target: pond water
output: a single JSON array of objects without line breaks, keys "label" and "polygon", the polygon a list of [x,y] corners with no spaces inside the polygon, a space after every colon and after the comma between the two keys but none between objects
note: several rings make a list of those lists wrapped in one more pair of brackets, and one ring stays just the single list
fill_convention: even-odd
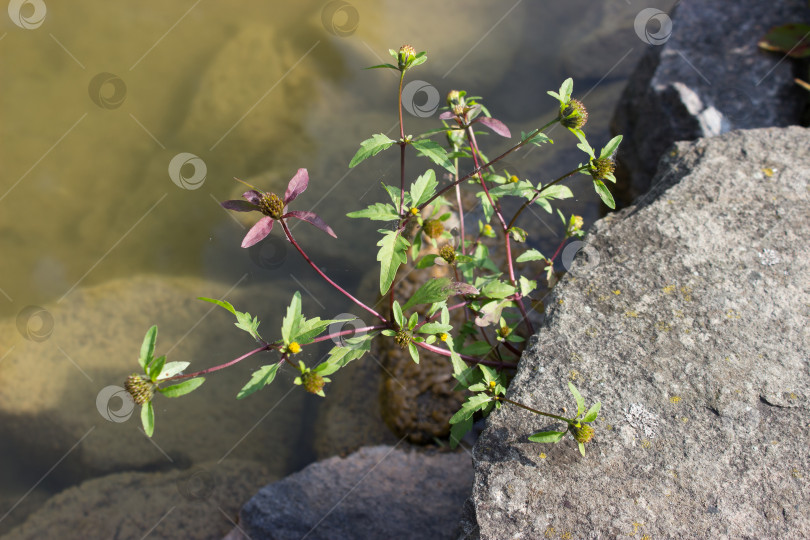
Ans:
[{"label": "pond water", "polygon": [[[392,149],[350,170],[347,166],[360,141],[374,133],[396,133],[396,76],[389,71],[361,69],[390,60],[386,50],[408,43],[428,53],[428,62],[408,74],[415,97],[404,118],[406,134],[438,127],[432,100],[458,88],[483,97],[491,112],[517,133],[543,124],[556,114],[556,102],[545,93],[574,76],[574,94],[590,107],[589,136],[595,146],[608,141],[611,110],[646,44],[633,29],[636,16],[644,8],[670,9],[670,1],[468,2],[374,2],[366,0],[273,3],[243,0],[237,7],[221,2],[56,3],[11,1],[8,17],[0,17],[0,164],[0,318],[0,384],[10,389],[0,401],[0,534],[8,532],[51,495],[89,478],[126,470],[165,470],[233,457],[270,462],[274,478],[301,468],[316,457],[312,424],[319,407],[330,404],[291,388],[292,374],[282,374],[271,389],[241,402],[232,398],[259,363],[214,376],[189,399],[160,405],[154,442],[138,433],[137,414],[126,422],[108,421],[96,399],[105,387],[119,384],[135,369],[138,345],[150,323],[161,327],[157,351],[201,369],[243,354],[251,346],[225,315],[194,300],[194,296],[224,297],[261,318],[266,337],[275,336],[292,291],[301,290],[307,315],[326,317],[353,309],[344,298],[330,291],[278,234],[249,251],[238,248],[248,222],[227,214],[217,203],[242,192],[233,176],[279,193],[300,166],[309,169],[310,187],[295,206],[319,213],[338,234],[338,241],[303,223],[292,228],[300,242],[329,274],[366,301],[375,301],[375,289],[360,289],[364,275],[375,266],[376,227],[345,218],[345,213],[384,199],[378,182],[398,184],[398,154]],[[505,167],[522,177],[548,181],[582,161],[569,132],[552,131],[554,146],[510,155]],[[534,248],[552,252],[564,228],[557,217],[537,211],[521,219]],[[577,197],[559,206],[567,216],[576,210],[590,226],[604,211],[585,176],[569,182]],[[490,156],[508,148],[509,142],[490,135],[481,144]],[[409,160],[408,177],[413,179],[428,163]],[[303,360],[314,364],[324,351],[305,352]]]}]

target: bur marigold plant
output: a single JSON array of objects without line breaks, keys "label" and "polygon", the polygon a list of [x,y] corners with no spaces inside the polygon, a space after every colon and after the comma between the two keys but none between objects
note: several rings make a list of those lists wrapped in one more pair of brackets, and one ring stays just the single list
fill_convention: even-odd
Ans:
[{"label": "bur marigold plant", "polygon": [[[140,409],[145,432],[151,437],[155,426],[153,402],[160,395],[175,399],[202,386],[206,375],[250,359],[264,359],[236,397],[242,399],[272,383],[282,366],[297,371],[294,383],[310,393],[325,397],[332,374],[369,352],[373,340],[390,340],[391,345],[406,350],[415,363],[428,351],[447,358],[447,368],[458,382],[456,389],[470,392],[460,410],[449,419],[451,426],[450,444],[455,447],[476,419],[506,404],[548,417],[566,426],[564,430],[545,431],[526,436],[535,443],[554,443],[571,433],[583,455],[595,432],[592,425],[601,409],[598,402],[586,411],[583,398],[570,382],[569,387],[577,403],[577,413],[572,419],[544,412],[506,397],[507,382],[534,328],[528,314],[533,300],[538,301],[538,279],[551,280],[555,261],[568,240],[583,235],[583,217],[558,213],[564,229],[558,248],[550,257],[525,246],[531,234],[517,224],[525,209],[537,206],[551,214],[554,201],[574,197],[565,181],[577,174],[590,175],[596,193],[610,209],[616,206],[606,183],[615,183],[613,158],[622,136],[612,138],[596,153],[583,132],[589,115],[584,103],[572,98],[573,82],[569,78],[550,96],[558,101],[558,113],[543,125],[515,138],[507,125],[492,116],[481,99],[462,90],[450,90],[436,129],[416,135],[406,134],[402,111],[402,89],[406,73],[428,60],[426,54],[408,45],[389,52],[394,62],[370,67],[398,71],[399,135],[395,140],[380,132],[363,141],[349,164],[350,169],[392,148],[399,148],[400,185],[381,184],[381,200],[347,216],[382,223],[378,229],[379,292],[386,308],[378,310],[357,298],[326,274],[298,242],[287,225],[290,219],[304,220],[337,239],[335,232],[314,212],[288,208],[309,185],[309,173],[302,167],[292,177],[283,197],[250,185],[240,200],[223,201],[222,207],[235,212],[257,212],[261,215],[242,241],[242,248],[250,247],[271,234],[282,234],[322,280],[374,318],[374,324],[353,330],[332,332],[328,330],[354,319],[313,319],[303,314],[300,292],[294,292],[280,327],[267,339],[259,333],[260,320],[222,300],[200,297],[232,313],[238,327],[254,340],[254,348],[228,362],[198,371],[189,371],[189,362],[166,362],[165,356],[155,357],[157,326],[147,330],[139,356],[140,373],[133,373],[124,386]],[[505,157],[528,146],[544,147],[552,142],[546,132],[557,123],[565,127],[585,155],[583,161],[556,179],[526,178],[496,167]],[[398,270],[407,263],[427,276],[409,297],[403,297],[395,282]],[[310,366],[294,357],[308,346],[342,337],[322,362]],[[479,140],[488,133],[515,141],[509,149],[492,159],[486,157]],[[484,216],[476,225],[465,217],[464,192],[473,192]],[[417,178],[406,178],[405,161],[414,157],[427,166]],[[510,199],[522,202],[514,213],[506,215],[504,202]],[[430,273],[434,265],[447,267],[444,278]],[[463,314],[462,324],[451,312]]]}]

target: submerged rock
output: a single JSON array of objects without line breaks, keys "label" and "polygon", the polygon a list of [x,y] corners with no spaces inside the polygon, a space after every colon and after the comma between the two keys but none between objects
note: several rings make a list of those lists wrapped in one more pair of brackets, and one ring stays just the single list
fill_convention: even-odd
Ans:
[{"label": "submerged rock", "polygon": [[653,192],[633,206],[600,221],[585,239],[587,247],[551,295],[546,323],[523,358],[507,397],[556,414],[576,407],[565,382],[573,380],[588,402],[602,401],[602,411],[584,459],[569,436],[556,445],[530,443],[526,437],[554,425],[543,418],[508,405],[494,413],[474,449],[475,482],[463,527],[465,538],[619,537],[760,538],[798,537],[810,530],[810,507],[808,415],[810,411],[810,291],[807,277],[810,272],[810,194],[808,182],[810,130],[795,127],[739,131],[690,143],[678,143],[661,162]]}]

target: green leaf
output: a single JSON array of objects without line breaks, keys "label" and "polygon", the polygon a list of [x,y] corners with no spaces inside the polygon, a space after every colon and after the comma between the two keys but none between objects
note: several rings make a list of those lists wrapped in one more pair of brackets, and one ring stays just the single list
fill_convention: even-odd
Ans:
[{"label": "green leaf", "polygon": [[501,302],[493,301],[486,304],[479,310],[480,314],[476,317],[475,322],[476,326],[485,327],[494,324],[499,321],[503,309],[512,302],[503,299]]},{"label": "green leaf", "polygon": [[188,362],[169,362],[164,365],[158,377],[158,380],[167,378],[172,377],[179,374],[191,364]]},{"label": "green leaf", "polygon": [[398,327],[400,328],[404,327],[404,318],[402,309],[398,301],[395,300],[392,305],[392,310],[394,319]]},{"label": "green leaf", "polygon": [[573,89],[573,82],[572,78],[567,78],[562,84],[559,90],[559,94],[563,101],[567,104],[570,100]]},{"label": "green leaf", "polygon": [[605,205],[612,209],[615,209],[615,202],[612,195],[609,190],[604,183],[600,180],[594,180],[594,187],[596,192],[600,197]]},{"label": "green leaf", "polygon": [[580,452],[583,457],[585,457],[586,453],[585,451],[585,447],[583,443],[578,443],[578,445]]},{"label": "green leaf", "polygon": [[804,58],[810,56],[810,25],[801,23],[791,23],[770,29],[764,37],[757,45],[766,50],[784,53],[793,58]]},{"label": "green leaf", "polygon": [[468,398],[464,403],[459,411],[454,414],[449,421],[450,424],[455,424],[472,417],[472,416],[478,409],[483,409],[485,405],[491,401],[491,397],[486,394],[477,394]]},{"label": "green leaf", "polygon": [[529,441],[539,443],[556,443],[565,435],[565,431],[560,432],[556,431],[545,431],[536,433],[528,437]]},{"label": "green leaf", "polygon": [[411,356],[413,360],[416,364],[419,364],[419,354],[417,346],[412,342],[408,344],[408,349]]},{"label": "green leaf", "polygon": [[541,253],[535,249],[529,249],[516,258],[515,261],[520,263],[538,260],[544,260],[547,258]]},{"label": "green leaf", "polygon": [[447,154],[443,147],[434,141],[425,138],[424,140],[414,141],[410,143],[417,151],[421,155],[427,157],[435,163],[447,170],[452,174],[456,174],[455,168],[447,156]]},{"label": "green leaf", "polygon": [[151,401],[144,404],[141,409],[141,419],[144,431],[147,436],[151,438],[154,432],[154,411],[153,406]]},{"label": "green leaf", "polygon": [[376,134],[362,142],[360,148],[352,159],[349,165],[351,169],[366,159],[377,154],[395,144],[396,142],[385,135],[380,133],[381,134]]},{"label": "green leaf", "polygon": [[406,310],[414,305],[423,304],[430,304],[445,300],[453,294],[453,290],[451,286],[451,279],[447,277],[441,278],[433,278],[421,286],[411,297],[405,304],[402,309]]},{"label": "green leaf", "polygon": [[237,395],[237,399],[242,399],[271,383],[275,377],[280,365],[280,362],[275,364],[262,366],[252,374],[250,381],[241,389]]},{"label": "green leaf", "polygon": [[[564,199],[573,198],[573,193],[570,188],[564,185],[557,184],[549,187],[539,194],[538,199]],[[540,186],[537,187],[540,189]]]},{"label": "green leaf", "polygon": [[297,333],[291,336],[291,341],[295,341],[301,345],[312,342],[314,338],[320,334],[323,329],[335,323],[345,322],[355,320],[357,317],[351,317],[339,319],[321,320],[319,316],[312,319],[307,319],[303,316],[301,316]]},{"label": "green leaf", "polygon": [[519,280],[520,292],[522,297],[528,296],[531,292],[537,288],[537,281],[527,279],[525,276],[520,276]]},{"label": "green leaf", "polygon": [[577,146],[578,148],[587,154],[592,158],[595,158],[594,150],[590,145],[586,139],[584,132],[580,129],[572,128],[568,129],[577,137],[580,142]]},{"label": "green leaf", "polygon": [[363,69],[367,69],[386,68],[394,69],[392,70],[399,71],[397,67],[386,63],[387,64],[383,64],[367,67]]},{"label": "green leaf", "polygon": [[585,406],[583,398],[577,389],[569,380],[568,385],[571,392],[574,396],[577,403],[577,416],[580,416],[585,410]]},{"label": "green leaf", "polygon": [[146,373],[153,382],[155,382],[161,373],[165,363],[166,357],[165,355],[158,358],[152,360],[147,367]]},{"label": "green leaf", "polygon": [[472,416],[469,417],[455,424],[451,425],[450,440],[450,447],[453,448],[457,447],[460,442],[473,425],[473,421]]},{"label": "green leaf", "polygon": [[365,209],[348,213],[347,216],[351,218],[366,218],[371,220],[386,221],[395,221],[399,219],[396,208],[393,205],[381,203],[375,203]]},{"label": "green leaf", "polygon": [[212,303],[224,308],[230,312],[234,315],[238,313],[235,309],[229,302],[210,298],[204,297],[198,297],[197,299]]},{"label": "green leaf", "polygon": [[411,186],[410,192],[411,198],[411,207],[417,207],[431,198],[435,193],[436,188],[438,184],[435,173],[432,169],[428,169],[425,173],[418,177],[416,181]]},{"label": "green leaf", "polygon": [[598,403],[593,404],[588,411],[582,421],[588,423],[592,422],[596,419],[601,408],[601,402],[596,402]]},{"label": "green leaf", "polygon": [[410,330],[411,332],[418,322],[419,314],[415,311],[410,317],[407,324],[409,332]]},{"label": "green leaf", "polygon": [[446,333],[452,330],[452,325],[433,322],[429,323],[426,323],[420,327],[419,326],[418,333],[433,334]]},{"label": "green leaf", "polygon": [[234,323],[236,327],[247,332],[256,339],[260,339],[258,332],[258,327],[260,323],[257,316],[252,318],[250,314],[237,311],[236,315],[237,319],[237,323]]},{"label": "green leaf", "polygon": [[434,265],[435,260],[440,256],[436,254],[428,254],[418,261],[416,268],[421,269],[427,268]]},{"label": "green leaf", "polygon": [[493,348],[490,344],[484,341],[476,341],[464,347],[461,351],[461,353],[470,356],[483,356],[489,353]]},{"label": "green leaf", "polygon": [[366,352],[370,351],[372,340],[379,334],[375,332],[352,337],[344,340],[343,343],[347,346],[336,346],[331,349],[327,360],[317,366],[313,371],[323,376],[330,375],[354,360],[361,358]]},{"label": "green leaf", "polygon": [[384,295],[390,288],[396,276],[397,271],[400,265],[406,263],[407,259],[407,250],[410,244],[406,239],[402,238],[397,231],[392,231],[383,229],[378,231],[385,236],[376,244],[382,248],[378,251],[377,260],[381,262],[380,275],[380,293]]},{"label": "green leaf", "polygon": [[[542,133],[537,133],[529,140],[527,144],[533,144],[539,146],[546,143],[553,143],[553,141],[546,135]],[[527,133],[521,132],[521,141],[526,141],[529,136],[531,132]]]},{"label": "green leaf", "polygon": [[283,319],[281,331],[284,342],[289,343],[293,341],[293,336],[297,335],[300,322],[302,317],[301,314],[301,296],[299,291],[296,291],[287,310],[286,315]]},{"label": "green leaf", "polygon": [[516,287],[499,280],[493,280],[486,284],[481,291],[485,297],[496,299],[502,299],[514,294],[516,291]]},{"label": "green leaf", "polygon": [[192,379],[186,380],[176,385],[158,389],[159,392],[167,397],[172,398],[180,397],[193,391],[198,388],[204,383],[205,379],[204,377],[198,377]]},{"label": "green leaf", "polygon": [[139,363],[145,373],[148,365],[153,359],[157,334],[157,326],[153,325],[146,333],[140,350]]},{"label": "green leaf", "polygon": [[[383,188],[385,189],[389,196],[395,208],[398,208],[400,203],[400,188],[398,187],[382,184]],[[404,205],[407,207],[411,205],[410,193],[404,192]]]},{"label": "green leaf", "polygon": [[614,154],[616,151],[623,138],[622,134],[617,136],[611,139],[604,148],[600,151],[600,158],[608,157]]}]

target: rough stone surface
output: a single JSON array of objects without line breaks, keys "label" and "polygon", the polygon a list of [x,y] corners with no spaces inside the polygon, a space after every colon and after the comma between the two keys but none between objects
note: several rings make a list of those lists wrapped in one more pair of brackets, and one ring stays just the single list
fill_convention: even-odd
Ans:
[{"label": "rough stone surface", "polygon": [[212,462],[186,470],[178,470],[161,473],[119,473],[91,480],[66,490],[50,499],[23,524],[1,538],[8,540],[56,538],[67,540],[95,538],[116,539],[144,538],[157,539],[185,538],[198,540],[222,538],[233,526],[240,503],[271,477],[260,463],[245,461],[225,462],[219,464]]},{"label": "rough stone surface", "polygon": [[602,401],[602,412],[595,425],[597,432],[583,459],[569,436],[556,445],[528,443],[527,436],[555,424],[509,405],[494,414],[474,449],[475,484],[462,527],[465,538],[798,538],[810,532],[810,455],[807,450],[810,406],[810,304],[809,201],[810,129],[791,127],[732,132],[719,137],[678,144],[662,159],[653,192],[635,206],[601,220],[585,239],[586,247],[552,294],[546,322],[522,360],[507,397],[556,414],[570,414],[575,407],[565,381],[574,380],[588,403]]},{"label": "rough stone surface", "polygon": [[794,83],[793,63],[778,54],[758,50],[757,41],[773,26],[810,19],[810,9],[805,2],[789,0],[728,2],[724,0],[684,0],[678,4],[672,18],[671,36],[652,19],[640,34],[652,43],[628,83],[615,113],[612,131],[625,135],[618,159],[628,168],[634,193],[644,193],[648,188],[661,154],[674,142],[718,135],[732,130],[798,124],[807,94]]},{"label": "rough stone surface", "polygon": [[469,454],[465,452],[423,452],[398,446],[365,447],[345,459],[337,457],[318,462],[280,481],[263,487],[241,510],[239,525],[228,538],[297,539],[301,538],[334,540],[362,538],[453,538],[457,532],[458,518],[472,482],[472,473]]}]

